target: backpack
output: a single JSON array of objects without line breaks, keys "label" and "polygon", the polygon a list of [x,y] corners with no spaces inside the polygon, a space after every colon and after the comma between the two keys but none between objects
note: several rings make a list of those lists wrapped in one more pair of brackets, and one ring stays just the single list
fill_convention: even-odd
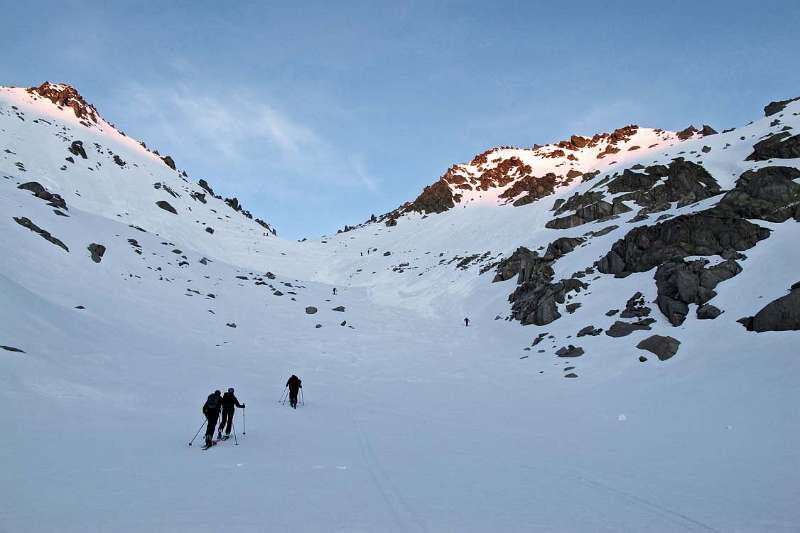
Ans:
[{"label": "backpack", "polygon": [[220,406],[220,398],[215,394],[210,394],[203,408],[204,412],[207,410],[218,410]]}]

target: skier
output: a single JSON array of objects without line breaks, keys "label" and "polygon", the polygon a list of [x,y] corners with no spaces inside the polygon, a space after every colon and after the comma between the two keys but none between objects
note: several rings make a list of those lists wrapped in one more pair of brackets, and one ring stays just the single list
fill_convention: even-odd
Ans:
[{"label": "skier", "polygon": [[[222,417],[218,429],[217,439],[221,439],[226,440],[230,437],[235,409],[236,407],[245,408],[245,404],[240,404],[237,398],[235,397],[233,388],[229,388],[227,392],[223,396],[221,400],[222,410]],[[222,437],[222,430],[225,426],[225,438]]]},{"label": "skier", "polygon": [[464,318],[465,326],[466,327],[470,326],[469,325],[469,318],[464,317],[466,318]]},{"label": "skier", "polygon": [[335,287],[333,287],[333,295],[335,296],[337,291]]},{"label": "skier", "polygon": [[204,405],[202,410],[207,419],[207,424],[205,437],[206,449],[212,446],[213,444],[212,438],[220,412],[222,401],[221,392],[218,390],[209,395]]},{"label": "skier", "polygon": [[286,385],[289,389],[289,394],[290,404],[292,408],[296,409],[297,405],[298,393],[302,386],[302,382],[297,376],[293,374],[287,381]]}]

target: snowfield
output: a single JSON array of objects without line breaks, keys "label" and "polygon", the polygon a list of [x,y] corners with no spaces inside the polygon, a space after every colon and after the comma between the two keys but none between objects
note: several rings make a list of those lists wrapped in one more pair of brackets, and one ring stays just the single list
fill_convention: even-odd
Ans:
[{"label": "snowfield", "polygon": [[[635,165],[669,164],[678,155],[701,164],[727,192],[744,171],[777,165],[799,167],[799,160],[746,161],[755,144],[767,134],[800,126],[800,102],[731,132],[680,140],[673,134],[641,129],[635,141],[659,146],[589,165],[597,151],[579,157],[580,171],[601,170],[596,178],[564,184],[549,196],[517,208],[497,201],[502,189],[468,194],[445,213],[405,213],[394,227],[378,222],[314,241],[287,242],[213,195],[103,120],[87,128],[71,110],[18,88],[0,90],[0,345],[22,351],[0,350],[0,422],[7,432],[0,444],[0,531],[124,532],[133,531],[447,531],[638,531],[788,532],[800,529],[800,447],[798,331],[748,332],[736,319],[754,315],[800,280],[800,222],[752,220],[772,234],[744,252],[739,274],[718,284],[711,303],[724,312],[716,320],[698,320],[694,303],[682,325],[672,326],[656,304],[655,269],[619,277],[594,271],[582,279],[588,286],[557,305],[561,317],[547,324],[521,326],[508,301],[518,277],[492,283],[499,262],[522,246],[534,251],[561,237],[578,237],[616,225],[606,234],[592,237],[553,264],[555,281],[590,267],[633,228],[653,225],[657,216],[695,213],[718,204],[721,194],[630,222],[639,209],[567,229],[547,229],[554,202],[595,188],[602,179]],[[203,452],[201,438],[187,445],[204,420],[200,410],[209,392],[230,387],[248,408],[235,412],[236,437]],[[605,333],[636,291],[651,309],[649,329],[614,338]],[[636,345],[655,333],[681,341],[676,355],[663,361]],[[296,411],[278,403],[289,374],[302,377],[304,403]],[[34,181],[66,202],[61,209],[17,186]],[[68,251],[14,219],[24,217],[62,243]],[[580,357],[557,357],[555,351],[570,344],[584,348]],[[100,263],[94,262],[87,247],[94,242],[106,247]],[[87,159],[67,151],[75,139],[82,141]],[[575,335],[589,324],[605,331],[598,335]],[[522,150],[523,160],[537,171],[537,158]],[[167,200],[176,214],[155,205]],[[557,170],[551,158],[541,173]]]}]

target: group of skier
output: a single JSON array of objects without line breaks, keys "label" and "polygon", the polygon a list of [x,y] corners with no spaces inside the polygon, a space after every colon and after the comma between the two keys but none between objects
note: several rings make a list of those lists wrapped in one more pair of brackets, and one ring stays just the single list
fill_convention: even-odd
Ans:
[{"label": "group of skier", "polygon": [[[218,389],[209,395],[202,409],[203,413],[206,418],[205,449],[214,445],[214,430],[217,429],[217,440],[227,440],[230,436],[233,426],[234,413],[236,408],[245,409],[245,404],[239,402],[234,393],[234,388],[230,387],[224,395]],[[297,409],[298,394],[302,386],[302,380],[293,374],[287,381],[286,386],[289,392],[290,407]],[[223,437],[223,428],[225,433]]]}]

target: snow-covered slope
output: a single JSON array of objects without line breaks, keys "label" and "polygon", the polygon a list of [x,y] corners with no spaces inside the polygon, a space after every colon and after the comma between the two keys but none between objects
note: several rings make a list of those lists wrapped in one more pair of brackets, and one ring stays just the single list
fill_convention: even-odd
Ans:
[{"label": "snow-covered slope", "polygon": [[[69,86],[47,84],[35,90],[0,89],[0,244],[5,252],[0,271],[0,394],[4,398],[2,456],[0,531],[188,531],[197,529],[343,531],[792,531],[800,521],[797,440],[797,331],[788,328],[799,315],[792,286],[800,280],[798,147],[793,132],[800,121],[800,101],[767,107],[768,116],[729,132],[671,132],[635,127],[531,149],[496,148],[451,169],[412,203],[337,235],[300,243],[287,241],[193,180],[107,122]],[[199,409],[210,390],[232,386],[247,405],[247,424],[237,413],[238,446],[229,441],[207,452],[186,445],[203,420]],[[277,403],[290,372],[304,379],[305,405],[295,412]]]}]

